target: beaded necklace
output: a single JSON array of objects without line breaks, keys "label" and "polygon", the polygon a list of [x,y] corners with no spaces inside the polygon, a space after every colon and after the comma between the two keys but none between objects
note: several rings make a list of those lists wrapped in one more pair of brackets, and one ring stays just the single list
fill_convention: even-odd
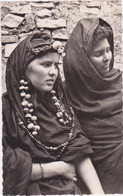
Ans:
[{"label": "beaded necklace", "polygon": [[30,99],[31,98],[31,94],[29,92],[28,82],[23,79],[19,81],[21,85],[19,88],[20,92],[20,96],[22,97],[22,106],[25,116],[27,122],[27,126],[26,126],[19,116],[17,112],[16,113],[19,125],[26,131],[31,138],[32,139],[39,145],[50,151],[55,151],[60,149],[60,153],[58,155],[58,159],[61,155],[61,154],[65,149],[71,139],[73,135],[74,127],[74,114],[72,109],[70,106],[70,109],[72,116],[69,115],[68,112],[66,112],[65,108],[60,100],[57,98],[55,90],[51,90],[50,95],[55,107],[56,107],[56,115],[58,120],[60,124],[64,125],[69,124],[71,127],[69,133],[65,142],[55,147],[51,146],[48,146],[44,144],[40,141],[35,138],[35,137],[38,133],[40,131],[40,127],[37,122],[37,117],[38,116],[34,115],[34,108],[33,104]]}]

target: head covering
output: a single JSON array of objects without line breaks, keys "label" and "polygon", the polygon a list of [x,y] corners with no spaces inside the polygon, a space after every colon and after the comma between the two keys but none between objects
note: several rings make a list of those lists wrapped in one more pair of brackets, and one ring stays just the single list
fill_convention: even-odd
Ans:
[{"label": "head covering", "polygon": [[[71,34],[65,48],[65,52],[66,54],[64,58],[64,70],[70,98],[72,105],[76,111],[80,114],[93,115],[91,114],[99,115],[103,115],[111,112],[114,110],[113,108],[117,107],[117,102],[121,101],[121,94],[117,92],[119,92],[119,87],[121,90],[121,71],[113,69],[113,65],[114,61],[112,57],[111,66],[111,70],[103,78],[97,71],[89,59],[88,56],[92,47],[93,37],[94,32],[98,25],[110,27],[112,29],[108,23],[100,18],[82,18],[78,23]],[[114,56],[113,52],[114,48],[113,37],[113,32],[109,36],[108,40],[111,46],[112,56]],[[107,97],[110,97],[110,103],[111,104],[107,105]],[[117,101],[114,104],[115,96]]]},{"label": "head covering", "polygon": [[49,34],[44,31],[43,32],[37,33],[35,33],[28,37],[18,44],[18,45],[14,50],[10,56],[7,63],[6,76],[6,82],[7,90],[11,103],[16,111],[17,111],[20,117],[21,117],[24,121],[22,113],[23,114],[22,108],[20,102],[20,93],[19,91],[20,81],[24,76],[25,78],[25,71],[27,67],[27,65],[39,55],[41,55],[49,51],[56,51],[57,48],[54,49],[53,45],[54,41],[50,34]]}]

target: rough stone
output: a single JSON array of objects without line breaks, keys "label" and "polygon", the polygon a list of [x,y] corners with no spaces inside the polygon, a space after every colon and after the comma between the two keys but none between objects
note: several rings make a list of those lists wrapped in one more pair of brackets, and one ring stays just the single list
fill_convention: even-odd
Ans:
[{"label": "rough stone", "polygon": [[29,5],[25,5],[21,6],[17,6],[19,7],[15,6],[11,8],[10,7],[10,12],[16,14],[22,14],[31,13],[31,6]]},{"label": "rough stone", "polygon": [[12,52],[18,44],[16,43],[12,43],[14,44],[6,44],[5,47],[5,57],[9,57]]},{"label": "rough stone", "polygon": [[8,35],[10,33],[8,31],[2,30],[1,29],[1,34],[4,35]]},{"label": "rough stone", "polygon": [[36,23],[38,28],[54,28],[52,29],[57,28],[66,27],[66,20],[62,19],[53,20],[49,19],[41,19],[37,18]]},{"label": "rough stone", "polygon": [[86,4],[87,7],[94,7],[101,8],[101,2],[99,1],[87,1]]},{"label": "rough stone", "polygon": [[18,42],[18,36],[14,35],[10,36],[6,35],[8,36],[5,35],[1,37],[1,42],[4,44],[9,43],[13,43]]},{"label": "rough stone", "polygon": [[34,14],[42,18],[45,17],[53,15],[52,14],[52,12],[48,9],[43,9],[38,11]]},{"label": "rough stone", "polygon": [[12,28],[17,27],[20,25],[24,18],[22,17],[11,14],[7,14],[3,19],[1,23],[1,26],[4,26]]},{"label": "rough stone", "polygon": [[56,39],[67,40],[68,38],[68,36],[63,34],[57,34],[53,33],[53,38]]},{"label": "rough stone", "polygon": [[49,8],[54,8],[54,4],[52,3],[46,2],[48,3],[30,3],[31,6],[36,7]]},{"label": "rough stone", "polygon": [[30,30],[34,29],[35,27],[34,15],[32,14],[26,14],[25,17],[27,25],[27,28]]}]

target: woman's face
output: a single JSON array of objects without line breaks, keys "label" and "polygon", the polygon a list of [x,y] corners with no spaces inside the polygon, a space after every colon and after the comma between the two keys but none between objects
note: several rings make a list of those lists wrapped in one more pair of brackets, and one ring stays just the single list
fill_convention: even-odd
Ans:
[{"label": "woman's face", "polygon": [[103,76],[104,75],[108,72],[109,72],[110,68],[110,64],[112,59],[112,52],[111,52],[109,43],[107,39],[108,38],[104,38],[98,42],[92,47],[92,49],[89,59],[90,57],[90,60],[95,68],[98,72],[99,73]]},{"label": "woman's face", "polygon": [[29,63],[26,70],[26,76],[28,79],[32,84],[35,88],[43,93],[51,91],[56,80],[58,75],[58,69],[57,67],[59,63],[59,59],[60,55],[58,53],[54,52],[48,52],[48,53],[40,57],[38,57]]}]

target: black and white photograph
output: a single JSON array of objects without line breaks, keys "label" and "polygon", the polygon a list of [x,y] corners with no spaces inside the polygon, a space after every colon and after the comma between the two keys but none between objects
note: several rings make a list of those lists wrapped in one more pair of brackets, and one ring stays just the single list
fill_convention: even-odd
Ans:
[{"label": "black and white photograph", "polygon": [[122,80],[123,66],[123,40],[122,1],[120,0],[57,0],[41,0],[20,1],[5,0],[1,2],[1,152],[2,158],[1,187],[2,195],[70,195],[101,195],[114,194],[123,195],[123,141],[122,94],[123,84]]}]

